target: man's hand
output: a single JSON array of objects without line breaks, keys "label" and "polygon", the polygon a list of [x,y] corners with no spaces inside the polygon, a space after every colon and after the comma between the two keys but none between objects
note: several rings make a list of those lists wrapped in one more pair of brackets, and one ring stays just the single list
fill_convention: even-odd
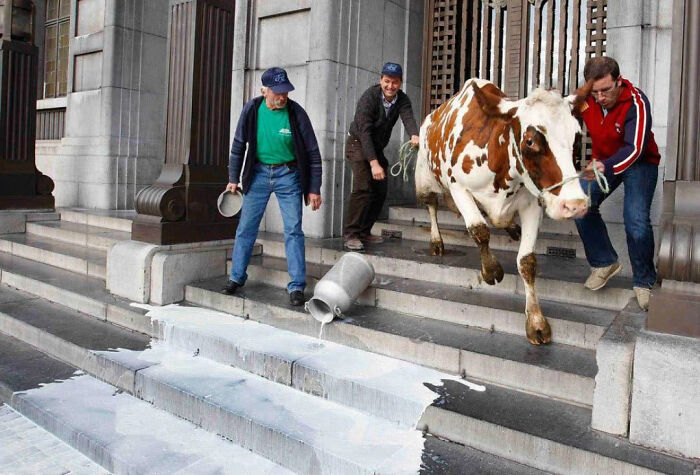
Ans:
[{"label": "man's hand", "polygon": [[412,135],[410,140],[413,147],[418,147],[419,145],[419,136],[417,135]]},{"label": "man's hand", "polygon": [[229,192],[235,193],[238,187],[238,184],[236,183],[228,183],[226,187],[226,191],[231,191]]},{"label": "man's hand", "polygon": [[386,175],[384,170],[379,163],[377,159],[374,159],[369,162],[371,167],[372,176],[374,180],[380,181],[385,179]]},{"label": "man's hand", "polygon": [[595,174],[593,170],[594,165],[601,174],[605,172],[605,166],[601,161],[597,160],[593,160],[584,168],[582,178],[587,181],[593,181],[595,178]]},{"label": "man's hand", "polygon": [[319,209],[322,203],[322,199],[320,194],[310,193],[308,195],[308,201],[312,208],[312,211],[315,211]]}]

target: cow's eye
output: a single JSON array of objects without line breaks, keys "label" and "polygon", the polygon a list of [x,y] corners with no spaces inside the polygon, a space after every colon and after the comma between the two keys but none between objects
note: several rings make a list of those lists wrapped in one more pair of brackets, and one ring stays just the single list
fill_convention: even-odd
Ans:
[{"label": "cow's eye", "polygon": [[529,147],[533,147],[534,146],[534,142],[532,138],[528,138],[526,141],[526,145]]}]

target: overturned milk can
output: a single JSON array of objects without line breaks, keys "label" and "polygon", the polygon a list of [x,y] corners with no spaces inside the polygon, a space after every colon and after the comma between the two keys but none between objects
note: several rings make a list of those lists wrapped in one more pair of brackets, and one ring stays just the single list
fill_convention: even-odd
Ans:
[{"label": "overturned milk can", "polygon": [[324,323],[332,321],[335,316],[339,316],[348,309],[357,298],[373,281],[375,274],[373,266],[359,253],[350,252],[343,255],[338,261],[323,277],[316,285],[313,297],[307,302],[305,307],[317,321]]}]

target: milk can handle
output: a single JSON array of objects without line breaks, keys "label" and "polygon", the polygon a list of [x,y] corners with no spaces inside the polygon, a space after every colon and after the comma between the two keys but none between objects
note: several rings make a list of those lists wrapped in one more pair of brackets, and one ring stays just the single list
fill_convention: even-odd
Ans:
[{"label": "milk can handle", "polygon": [[342,312],[340,308],[337,306],[334,307],[334,312],[336,316],[341,316]]}]

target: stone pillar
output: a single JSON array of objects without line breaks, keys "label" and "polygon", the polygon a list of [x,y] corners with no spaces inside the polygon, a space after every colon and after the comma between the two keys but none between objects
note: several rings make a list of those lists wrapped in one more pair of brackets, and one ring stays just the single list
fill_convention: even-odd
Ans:
[{"label": "stone pillar", "polygon": [[48,177],[37,170],[35,163],[35,132],[37,89],[37,67],[38,49],[33,43],[33,33],[34,3],[28,0],[0,0],[0,209],[54,209],[54,199],[52,195],[53,181]]},{"label": "stone pillar", "polygon": [[160,175],[154,183],[139,192],[134,202],[138,215],[132,226],[132,239],[157,244],[171,244],[226,239],[234,236],[236,221],[219,216],[216,206],[216,200],[228,181],[228,160],[235,2],[222,0],[170,0],[169,21],[165,160]]}]

